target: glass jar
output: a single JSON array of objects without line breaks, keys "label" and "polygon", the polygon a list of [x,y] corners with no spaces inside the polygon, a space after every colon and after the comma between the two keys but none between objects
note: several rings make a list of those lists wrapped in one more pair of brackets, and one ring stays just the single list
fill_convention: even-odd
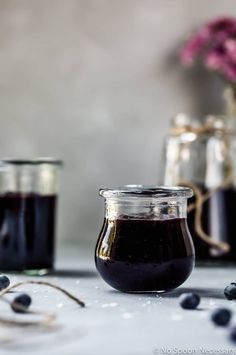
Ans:
[{"label": "glass jar", "polygon": [[62,166],[62,161],[49,158],[44,159],[24,160],[20,160],[6,159],[0,160],[0,270],[33,270],[52,269],[54,260],[54,250],[55,228],[56,210],[60,167]]},{"label": "glass jar", "polygon": [[186,215],[187,198],[192,197],[192,190],[184,187],[166,187],[134,185],[130,185],[117,189],[100,189],[100,195],[105,198],[105,220],[96,247],[95,258],[97,270],[105,281],[115,289],[126,292],[148,292],[152,291],[163,292],[178,287],[189,277],[194,265],[194,250],[187,224]]},{"label": "glass jar", "polygon": [[188,212],[188,223],[195,247],[197,261],[214,263],[224,261],[236,262],[236,220],[234,215],[236,208],[236,141],[235,118],[229,118],[218,116],[208,116],[204,122],[200,122],[192,119],[182,114],[176,116],[173,121],[171,131],[165,142],[165,161],[164,176],[161,181],[166,185],[178,184],[188,186],[192,188],[194,192],[194,197],[189,201]]}]

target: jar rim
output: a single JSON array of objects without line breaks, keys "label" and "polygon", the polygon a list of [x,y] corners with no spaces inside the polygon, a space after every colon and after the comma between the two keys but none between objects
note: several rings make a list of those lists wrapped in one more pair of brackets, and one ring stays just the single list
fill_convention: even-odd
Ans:
[{"label": "jar rim", "polygon": [[167,199],[178,198],[189,198],[193,196],[193,190],[187,187],[181,186],[168,186],[146,185],[125,185],[120,187],[114,188],[101,188],[99,191],[99,195],[105,198],[133,197],[148,198],[148,197],[155,198]]},{"label": "jar rim", "polygon": [[40,158],[25,159],[5,158],[1,158],[0,161],[0,165],[12,164],[13,165],[34,165],[49,164],[61,166],[63,165],[63,161],[61,159],[50,157],[42,157]]}]

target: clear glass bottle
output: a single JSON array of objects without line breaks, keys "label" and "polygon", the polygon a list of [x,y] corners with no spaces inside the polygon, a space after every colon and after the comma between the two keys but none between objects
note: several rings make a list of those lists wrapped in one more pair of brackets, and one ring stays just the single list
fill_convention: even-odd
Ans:
[{"label": "clear glass bottle", "polygon": [[181,114],[174,118],[170,135],[166,138],[165,145],[165,162],[164,175],[161,182],[166,185],[183,184],[192,188],[195,196],[189,201],[188,212],[188,221],[191,234],[194,242],[197,261],[212,262],[227,261],[236,262],[236,220],[234,216],[236,208],[236,148],[235,119],[218,116],[208,116],[204,122],[195,121]]},{"label": "clear glass bottle", "polygon": [[187,199],[192,196],[192,190],[184,187],[162,187],[154,186],[131,185],[116,189],[100,189],[100,195],[105,198],[105,219],[96,247],[95,258],[97,270],[105,281],[115,289],[126,292],[143,292],[154,291],[161,292],[178,287],[188,278],[194,265],[194,248],[187,225],[186,215]]},{"label": "clear glass bottle", "polygon": [[54,248],[55,230],[56,210],[60,170],[62,161],[49,158],[25,160],[4,159],[0,160],[0,270],[12,270],[16,271],[23,270],[33,270],[52,269],[54,260]]}]

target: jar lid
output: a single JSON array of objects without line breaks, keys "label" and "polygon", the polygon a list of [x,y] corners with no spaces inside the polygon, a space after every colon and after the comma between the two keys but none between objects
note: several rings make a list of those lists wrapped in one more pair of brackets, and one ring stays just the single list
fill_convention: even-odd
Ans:
[{"label": "jar lid", "polygon": [[163,199],[183,198],[189,198],[193,196],[193,192],[191,188],[180,186],[167,186],[145,185],[127,185],[120,187],[112,189],[113,188],[102,188],[98,191],[100,195],[106,198],[119,197],[147,197],[145,198],[151,197]]},{"label": "jar lid", "polygon": [[58,166],[63,165],[63,161],[59,159],[50,157],[41,157],[43,158],[24,159],[5,158],[0,159],[0,165],[8,164],[17,165],[36,165],[47,164],[60,165]]}]

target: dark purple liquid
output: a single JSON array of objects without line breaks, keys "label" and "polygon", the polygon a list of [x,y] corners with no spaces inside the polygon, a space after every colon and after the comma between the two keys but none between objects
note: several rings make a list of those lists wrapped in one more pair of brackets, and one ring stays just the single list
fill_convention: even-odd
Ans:
[{"label": "dark purple liquid", "polygon": [[23,195],[16,193],[9,193],[0,196],[0,270],[13,270],[53,268],[54,240],[55,210],[56,206],[56,195],[44,196],[36,194],[29,194]]},{"label": "dark purple liquid", "polygon": [[114,221],[105,220],[98,242],[96,249],[96,266],[98,271],[106,282],[116,289],[127,292],[162,291],[172,289],[177,287],[185,281],[191,272],[194,264],[194,252],[193,247],[187,226],[186,219],[151,220],[121,218]]},{"label": "dark purple liquid", "polygon": [[[223,241],[230,244],[230,251],[226,253],[213,248],[207,243],[201,240],[195,230],[194,220],[195,214],[195,210],[194,210],[188,214],[188,225],[194,242],[196,255],[196,260],[201,261],[217,261],[224,260],[236,262],[236,190],[233,188],[229,188],[225,189],[220,189],[214,192],[210,198],[204,202],[201,221],[203,230],[214,239],[218,241]],[[203,193],[207,192],[207,189],[200,188]],[[194,202],[194,198],[192,198],[188,203]]]}]

